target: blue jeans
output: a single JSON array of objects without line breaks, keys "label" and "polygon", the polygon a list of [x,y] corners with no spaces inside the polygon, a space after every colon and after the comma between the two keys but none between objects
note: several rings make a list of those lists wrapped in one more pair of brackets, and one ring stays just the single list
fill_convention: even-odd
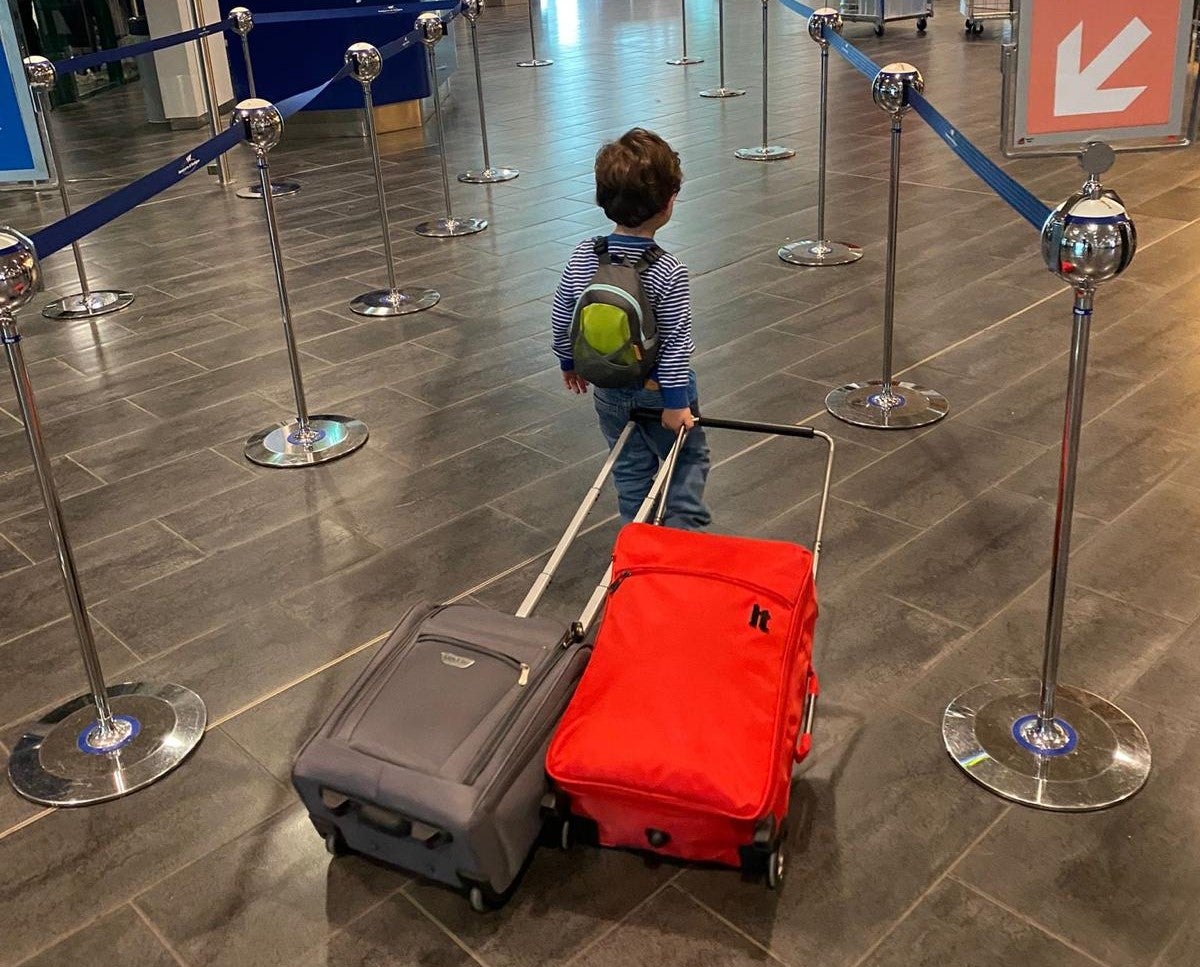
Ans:
[{"label": "blue jeans", "polygon": [[[674,443],[674,435],[659,424],[646,422],[635,428],[614,467],[613,476],[621,517],[627,523],[633,519],[649,491],[660,466]],[[691,530],[703,528],[711,524],[711,515],[703,500],[703,493],[710,466],[709,448],[702,428],[697,427],[691,431],[679,457],[668,494],[664,523],[668,526]],[[593,387],[594,404],[599,418],[599,426],[611,449],[616,443],[634,408],[661,410],[665,407],[661,392],[639,388],[612,389]],[[697,412],[696,376],[692,373],[690,387],[691,408]]]}]

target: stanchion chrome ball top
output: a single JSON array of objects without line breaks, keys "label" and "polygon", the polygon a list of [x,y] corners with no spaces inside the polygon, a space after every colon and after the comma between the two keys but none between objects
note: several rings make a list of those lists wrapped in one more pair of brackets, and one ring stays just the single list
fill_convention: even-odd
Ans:
[{"label": "stanchion chrome ball top", "polygon": [[253,19],[251,11],[247,8],[239,6],[233,8],[229,11],[228,18],[235,32],[242,37],[247,37],[253,28]]},{"label": "stanchion chrome ball top", "polygon": [[807,29],[812,40],[822,47],[826,47],[830,44],[824,33],[826,27],[840,35],[844,27],[844,20],[840,10],[828,7],[824,7],[814,11],[808,20]]},{"label": "stanchion chrome ball top", "polygon": [[923,76],[917,68],[907,63],[899,62],[887,65],[878,72],[872,83],[872,96],[877,106],[894,117],[902,116],[910,110],[909,92],[923,93],[925,86]]},{"label": "stanchion chrome ball top", "polygon": [[307,426],[303,426],[296,420],[281,422],[257,432],[246,442],[244,454],[251,462],[263,466],[282,468],[304,467],[327,462],[352,453],[368,441],[368,428],[364,423],[354,418],[337,415],[314,415],[309,417]]},{"label": "stanchion chrome ball top", "polygon": [[362,84],[370,84],[380,75],[383,65],[383,59],[378,49],[369,43],[358,42],[351,45],[347,50],[344,56],[345,62],[348,66],[353,77]]},{"label": "stanchion chrome ball top", "polygon": [[[971,688],[951,702],[943,717],[943,738],[949,754],[968,775],[996,794],[1023,804],[1059,811],[1095,810],[1123,801],[1141,789],[1150,774],[1151,754],[1145,734],[1126,713],[1106,699],[1081,689],[1057,684],[1058,649],[1061,635],[1065,587],[1052,594],[1047,637],[1046,681],[995,681]],[[1067,516],[1067,526],[1056,534],[1055,563],[1064,565],[1051,579],[1066,582],[1065,562],[1069,559],[1069,517],[1073,501],[1077,435],[1083,399],[1082,382],[1092,293],[1099,284],[1117,276],[1130,264],[1136,249],[1136,232],[1118,195],[1102,189],[1096,178],[1111,163],[1101,151],[1083,159],[1090,176],[1088,184],[1050,214],[1042,234],[1043,254],[1048,268],[1076,288],[1076,332],[1068,412],[1074,422],[1064,431],[1064,462],[1060,479],[1059,516]]]}]

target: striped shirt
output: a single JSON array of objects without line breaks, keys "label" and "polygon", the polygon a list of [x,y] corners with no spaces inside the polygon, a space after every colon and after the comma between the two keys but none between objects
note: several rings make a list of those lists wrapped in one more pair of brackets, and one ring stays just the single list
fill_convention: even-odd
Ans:
[{"label": "striped shirt", "polygon": [[[642,276],[643,284],[654,311],[659,333],[659,358],[651,377],[659,383],[666,408],[681,409],[689,405],[689,380],[690,360],[694,349],[689,279],[686,267],[671,254],[665,253]],[[570,339],[570,326],[578,299],[593,279],[599,264],[592,238],[577,245],[569,259],[554,297],[552,311],[553,349],[564,372],[574,369]],[[652,239],[616,234],[608,235],[609,254],[635,259],[652,244]]]}]

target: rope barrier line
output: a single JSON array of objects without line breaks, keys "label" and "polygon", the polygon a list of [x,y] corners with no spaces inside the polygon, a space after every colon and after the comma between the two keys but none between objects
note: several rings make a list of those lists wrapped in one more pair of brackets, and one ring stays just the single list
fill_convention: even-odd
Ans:
[{"label": "rope barrier line", "polygon": [[53,62],[53,67],[58,74],[77,72],[173,46],[193,41],[223,31],[231,25],[228,19],[215,23],[127,46],[94,52]]},{"label": "rope barrier line", "polygon": [[[923,96],[913,91],[910,95],[910,101],[914,110],[962,162],[993,191],[1040,232],[1052,210],[1026,188],[1000,168],[955,127]],[[881,68],[852,43],[826,27],[824,34],[826,40],[850,65],[865,77],[873,80]],[[813,16],[814,10],[797,0],[779,0],[782,5],[807,18]]]},{"label": "rope barrier line", "polygon": [[303,22],[317,20],[344,19],[376,15],[386,16],[401,13],[416,13],[449,9],[457,6],[456,0],[411,0],[411,2],[372,7],[338,8],[304,11],[284,11],[272,13],[253,14],[253,22],[256,27],[263,25]]},{"label": "rope barrier line", "polygon": [[[172,187],[242,141],[243,133],[239,128],[231,127],[223,133],[204,142],[185,154],[177,157],[125,187],[34,233],[30,237],[39,258],[43,259],[63,249],[121,216],[158,194]],[[276,106],[285,119],[302,110],[333,84],[349,75],[349,65],[343,64],[342,68],[323,83],[282,100]],[[419,42],[421,34],[415,29],[380,48],[381,57],[386,60]],[[452,14],[445,22],[452,21],[457,14]]]}]

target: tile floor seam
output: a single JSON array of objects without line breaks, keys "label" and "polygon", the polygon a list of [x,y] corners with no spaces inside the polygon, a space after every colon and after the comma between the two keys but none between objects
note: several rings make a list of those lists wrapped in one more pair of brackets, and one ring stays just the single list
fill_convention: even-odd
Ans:
[{"label": "tile floor seam", "polygon": [[679,869],[628,911],[612,923],[562,962],[561,967],[571,967],[576,964],[591,951],[596,948],[604,941],[615,933],[638,913],[679,879],[684,873],[684,869]]},{"label": "tile floor seam", "polygon": [[[996,817],[986,825],[984,829],[971,840],[966,847],[921,893],[899,917],[867,949],[860,957],[853,961],[850,967],[862,967],[887,940],[908,918],[945,880],[949,878],[957,866],[1008,814],[1014,807],[1004,802]],[[960,777],[963,782],[972,782],[965,777]]]},{"label": "tile floor seam", "polygon": [[[1087,950],[1025,914],[1007,904],[991,894],[959,876],[951,874],[948,878],[958,885],[982,898],[1022,922],[1090,960],[1099,967],[1114,967]],[[1013,806],[1010,809],[1016,809],[1021,807]]]},{"label": "tile floor seam", "polygon": [[1185,919],[1171,935],[1149,966],[1150,967],[1161,967],[1163,960],[1170,952],[1174,943],[1188,928],[1190,925]]},{"label": "tile floor seam", "polygon": [[171,957],[175,960],[178,967],[192,967],[189,963],[169,941],[165,935],[143,910],[138,905],[135,897],[127,902],[130,907]]},{"label": "tile floor seam", "polygon": [[[71,463],[88,476],[93,478],[98,481],[100,486],[110,485],[112,482],[85,467],[73,458],[70,453],[59,456],[62,461]],[[89,493],[100,488],[94,487],[86,491],[82,491],[78,496],[84,493]],[[64,498],[69,500],[71,498]]]},{"label": "tile floor seam", "polygon": [[924,606],[915,604],[900,597],[890,592],[884,592],[883,597],[889,598],[917,612],[947,624],[967,634],[974,634],[978,629],[940,614]]},{"label": "tile floor seam", "polygon": [[[761,943],[748,933],[714,909],[706,904],[679,884],[673,881],[670,887],[736,934],[767,955],[770,959],[791,967],[792,962],[785,959],[769,947]],[[786,882],[786,877],[784,883],[780,883],[781,889]]]},{"label": "tile floor seam", "polygon": [[400,896],[414,908],[422,916],[438,930],[444,934],[472,960],[481,967],[490,967],[487,961],[481,956],[462,939],[455,934],[448,926],[444,924],[409,892],[408,886],[414,885],[410,883],[401,888],[399,892]]},{"label": "tile floor seam", "polygon": [[[6,536],[0,533],[0,541],[12,548],[15,552],[27,561],[30,566],[36,565],[38,562],[35,561],[19,547]],[[25,569],[24,567],[20,567],[9,573]]]},{"label": "tile floor seam", "polygon": [[[184,536],[165,522],[164,518],[160,517],[151,518],[149,522],[158,524],[170,534],[181,541],[188,547],[200,554],[202,559],[209,557],[212,552],[207,551]],[[178,511],[170,511],[171,515],[187,509],[186,506]],[[247,484],[259,478],[255,476],[248,479]],[[218,456],[225,456],[222,454],[210,448],[209,449]]]}]

